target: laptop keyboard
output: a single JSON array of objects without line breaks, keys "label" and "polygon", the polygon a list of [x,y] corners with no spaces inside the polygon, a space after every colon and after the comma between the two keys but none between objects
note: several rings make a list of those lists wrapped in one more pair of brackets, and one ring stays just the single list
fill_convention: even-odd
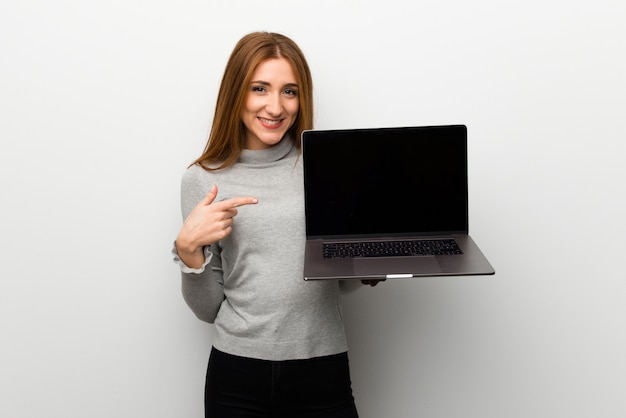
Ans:
[{"label": "laptop keyboard", "polygon": [[422,239],[418,240],[379,241],[363,242],[323,243],[323,254],[324,258],[345,258],[368,257],[412,256],[447,255],[463,254],[461,250],[454,239],[441,239],[425,240]]}]

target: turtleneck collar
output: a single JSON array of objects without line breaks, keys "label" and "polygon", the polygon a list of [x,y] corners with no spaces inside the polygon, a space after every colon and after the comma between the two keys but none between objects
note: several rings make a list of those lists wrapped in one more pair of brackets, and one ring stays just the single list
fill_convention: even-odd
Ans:
[{"label": "turtleneck collar", "polygon": [[295,146],[289,137],[284,137],[279,143],[269,148],[261,150],[252,150],[246,149],[242,150],[238,160],[240,163],[255,164],[271,163],[282,159],[288,156],[295,147]]}]

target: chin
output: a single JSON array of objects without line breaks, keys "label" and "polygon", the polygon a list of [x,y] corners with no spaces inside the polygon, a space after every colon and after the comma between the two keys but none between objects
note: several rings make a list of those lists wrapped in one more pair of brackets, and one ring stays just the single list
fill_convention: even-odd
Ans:
[{"label": "chin", "polygon": [[281,134],[277,135],[273,135],[270,137],[265,138],[261,141],[263,142],[267,145],[270,146],[278,144],[285,137],[286,133]]}]

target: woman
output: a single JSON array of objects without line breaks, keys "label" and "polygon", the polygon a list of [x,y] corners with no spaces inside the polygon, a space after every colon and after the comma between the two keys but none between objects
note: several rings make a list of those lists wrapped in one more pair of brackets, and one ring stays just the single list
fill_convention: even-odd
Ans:
[{"label": "woman", "polygon": [[212,129],[204,152],[188,169],[182,179],[182,210],[185,221],[176,239],[175,259],[181,266],[183,295],[188,305],[199,318],[215,325],[205,389],[205,414],[212,417],[357,417],[351,386],[345,337],[340,304],[340,292],[353,290],[360,283],[332,281],[307,282],[303,280],[304,216],[302,168],[300,158],[300,132],[313,126],[312,82],[309,67],[299,47],[290,39],[280,34],[257,32],[243,37],[235,47],[227,64],[218,96]]}]

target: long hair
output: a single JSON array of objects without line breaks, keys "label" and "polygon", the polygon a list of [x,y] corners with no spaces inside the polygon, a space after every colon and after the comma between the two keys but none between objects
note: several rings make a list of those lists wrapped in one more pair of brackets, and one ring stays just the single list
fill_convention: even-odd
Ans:
[{"label": "long hair", "polygon": [[312,78],[308,64],[302,52],[295,42],[281,34],[266,32],[253,32],[243,37],[236,45],[226,66],[218,94],[213,122],[208,141],[202,155],[192,164],[198,164],[208,170],[225,168],[236,162],[245,145],[245,129],[241,116],[252,75],[259,64],[267,59],[284,58],[292,65],[299,89],[299,110],[295,121],[286,134],[299,150],[301,147],[301,134],[303,130],[313,128]]}]

